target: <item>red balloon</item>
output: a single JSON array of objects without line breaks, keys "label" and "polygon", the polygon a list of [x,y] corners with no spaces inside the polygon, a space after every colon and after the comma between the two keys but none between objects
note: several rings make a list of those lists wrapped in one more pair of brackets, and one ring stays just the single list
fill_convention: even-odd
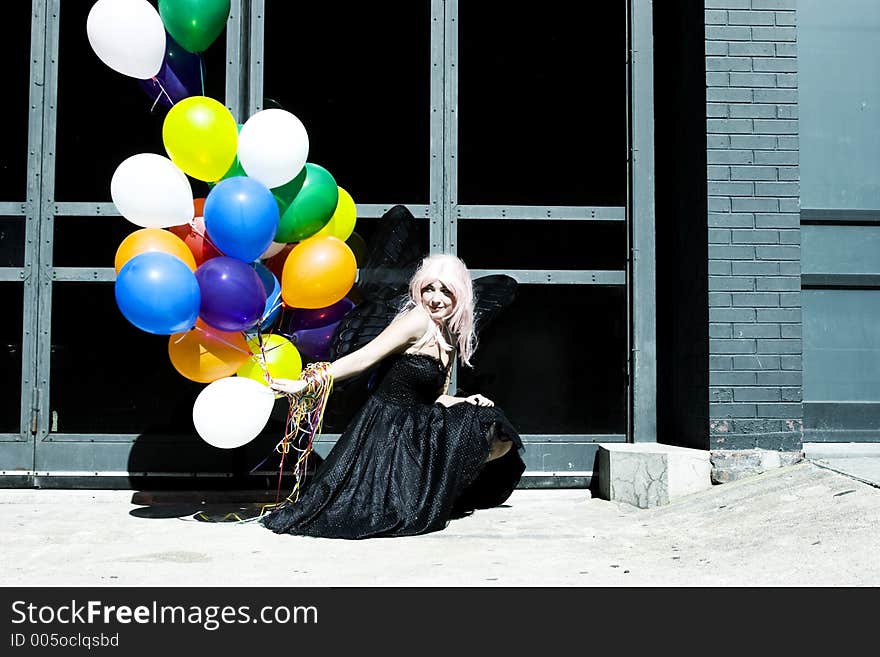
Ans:
[{"label": "red balloon", "polygon": [[210,259],[223,255],[208,239],[205,227],[204,218],[200,216],[196,216],[191,224],[186,224],[177,226],[173,226],[168,229],[182,240],[192,252],[197,266]]},{"label": "red balloon", "polygon": [[297,243],[292,243],[285,245],[283,249],[275,255],[263,261],[263,263],[276,277],[280,281],[282,278],[283,268],[289,254]]}]

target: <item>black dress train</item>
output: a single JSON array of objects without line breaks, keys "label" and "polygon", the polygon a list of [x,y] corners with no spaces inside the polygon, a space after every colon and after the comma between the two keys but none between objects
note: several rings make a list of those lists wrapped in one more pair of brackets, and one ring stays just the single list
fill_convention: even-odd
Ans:
[{"label": "black dress train", "polygon": [[[522,441],[501,410],[463,402],[447,407],[435,401],[445,385],[447,371],[433,355],[405,353],[386,358],[379,373],[380,383],[340,437],[312,481],[306,484],[297,502],[288,503],[263,518],[263,524],[277,533],[354,539],[421,534],[443,529],[449,520],[477,508],[488,508],[503,503],[514,490],[525,468],[520,455]],[[485,462],[493,440],[512,441],[511,449],[500,458]]]}]

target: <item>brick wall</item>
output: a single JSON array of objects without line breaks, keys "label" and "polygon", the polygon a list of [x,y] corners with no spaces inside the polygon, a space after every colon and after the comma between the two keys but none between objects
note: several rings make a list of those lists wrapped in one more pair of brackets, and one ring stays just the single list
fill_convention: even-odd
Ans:
[{"label": "brick wall", "polygon": [[709,244],[709,333],[710,367],[709,424],[711,450],[742,449],[800,450],[802,440],[802,352],[801,331],[797,73],[795,0],[705,0],[708,222]]}]

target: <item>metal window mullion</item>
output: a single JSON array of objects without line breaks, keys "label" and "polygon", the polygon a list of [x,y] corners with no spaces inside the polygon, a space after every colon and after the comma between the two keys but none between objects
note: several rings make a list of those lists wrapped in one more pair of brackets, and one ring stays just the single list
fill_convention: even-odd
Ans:
[{"label": "metal window mullion", "polygon": [[[445,114],[446,108],[445,87],[445,0],[432,0],[430,20],[430,78],[429,165],[429,253],[437,253],[444,251],[445,181]],[[414,215],[418,216],[416,211],[411,206]],[[360,204],[357,212],[362,213]]]},{"label": "metal window mullion", "polygon": [[51,274],[52,281],[71,282],[112,282],[116,280],[116,272],[114,267],[101,267],[97,268],[79,267],[53,267]]},{"label": "metal window mullion", "polygon": [[456,205],[456,213],[458,220],[559,220],[609,222],[626,222],[626,206],[525,206],[481,205]]},{"label": "metal window mullion", "polygon": [[631,0],[628,35],[631,40],[627,69],[629,84],[627,88],[630,134],[629,192],[630,224],[630,270],[631,274],[630,303],[632,341],[631,348],[630,386],[632,415],[631,426],[631,441],[636,442],[655,442],[657,438],[656,411],[656,315],[655,282],[656,273],[654,235],[655,226],[654,185],[654,134],[653,63],[653,21],[651,0]]},{"label": "metal window mullion", "polygon": [[225,93],[225,105],[239,123],[243,122],[244,110],[243,106],[245,94],[243,90],[244,80],[241,65],[241,59],[244,51],[243,46],[246,32],[243,28],[243,16],[245,12],[246,0],[233,0],[226,26]]},{"label": "metal window mullion", "polygon": [[445,101],[444,114],[444,168],[446,177],[444,186],[443,219],[444,235],[443,252],[457,254],[457,214],[456,209],[458,201],[458,141],[459,137],[458,122],[458,63],[459,57],[458,0],[446,0],[445,21],[444,27],[445,53],[444,71],[445,85],[444,97]]},{"label": "metal window mullion", "polygon": [[111,202],[58,202],[50,205],[50,209],[54,217],[74,216],[78,217],[91,216],[121,216],[115,205]]},{"label": "metal window mullion", "polygon": [[[458,79],[459,40],[458,21],[458,0],[446,0],[444,4],[445,8],[445,18],[443,26],[444,40],[444,96],[443,167],[445,174],[443,190],[442,215],[443,242],[442,253],[457,254],[457,240],[458,166],[458,94],[459,90]],[[456,396],[458,387],[458,362],[454,361],[451,370],[448,394]]]},{"label": "metal window mullion", "polygon": [[23,203],[19,202],[0,202],[0,216],[24,216],[28,215],[29,209],[28,203],[27,201]]},{"label": "metal window mullion", "polygon": [[53,228],[54,220],[53,205],[55,182],[55,158],[57,127],[58,75],[60,0],[47,0],[44,58],[44,99],[41,142],[42,146],[39,213],[38,286],[37,323],[38,327],[36,355],[36,381],[34,386],[40,402],[38,431],[35,437],[35,469],[39,468],[39,444],[48,434],[48,423],[44,421],[49,403],[51,346],[52,268],[54,232]]},{"label": "metal window mullion", "polygon": [[626,286],[626,272],[622,270],[516,270],[471,269],[471,273],[474,278],[495,274],[505,274],[512,277],[522,284],[557,284],[561,285],[586,284],[609,286]]},{"label": "metal window mullion", "polygon": [[39,277],[34,275],[39,269],[41,174],[43,123],[45,65],[45,42],[47,9],[46,0],[32,0],[29,70],[28,155],[27,166],[26,200],[22,208],[25,219],[25,243],[23,267],[9,272],[23,283],[22,344],[22,360],[19,440],[23,442],[31,440],[31,418],[38,407],[39,397],[35,387],[35,368],[37,360],[38,327]]},{"label": "metal window mullion", "polygon": [[[0,282],[22,282],[27,280],[26,271],[29,271],[24,267],[2,267],[0,270]],[[26,303],[23,314],[23,332],[26,337],[30,330],[27,314]],[[25,346],[23,343],[23,367],[26,367],[27,363],[24,359],[24,354]],[[24,295],[27,296],[27,288]]]},{"label": "metal window mullion", "polygon": [[264,87],[264,65],[265,21],[265,0],[251,0],[249,7],[249,14],[247,18],[249,27],[248,34],[248,44],[247,69],[248,73],[247,86],[247,99],[246,108],[248,117],[263,109]]}]

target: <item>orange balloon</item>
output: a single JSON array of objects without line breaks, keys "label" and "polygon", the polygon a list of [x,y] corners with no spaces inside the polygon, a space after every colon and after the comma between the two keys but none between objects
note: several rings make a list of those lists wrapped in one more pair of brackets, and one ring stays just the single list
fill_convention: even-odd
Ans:
[{"label": "orange balloon", "polygon": [[224,332],[211,327],[198,318],[194,328],[187,332],[170,335],[168,347],[169,355],[172,364],[179,373],[188,379],[205,384],[232,375],[253,356],[242,332]]},{"label": "orange balloon", "polygon": [[290,252],[285,261],[282,274],[282,296],[285,303],[290,307],[313,309],[327,307],[342,299],[354,284],[357,272],[357,266],[354,254],[345,242],[333,236],[322,236],[307,239],[297,244]]},{"label": "orange balloon", "polygon": [[145,228],[136,231],[127,236],[118,247],[115,258],[115,267],[117,275],[129,259],[146,252],[164,252],[174,256],[183,261],[194,272],[196,268],[196,263],[192,253],[185,243],[176,235],[166,230],[158,228]]},{"label": "orange balloon", "polygon": [[204,217],[204,205],[207,198],[201,197],[197,198],[194,198],[194,217]]}]

